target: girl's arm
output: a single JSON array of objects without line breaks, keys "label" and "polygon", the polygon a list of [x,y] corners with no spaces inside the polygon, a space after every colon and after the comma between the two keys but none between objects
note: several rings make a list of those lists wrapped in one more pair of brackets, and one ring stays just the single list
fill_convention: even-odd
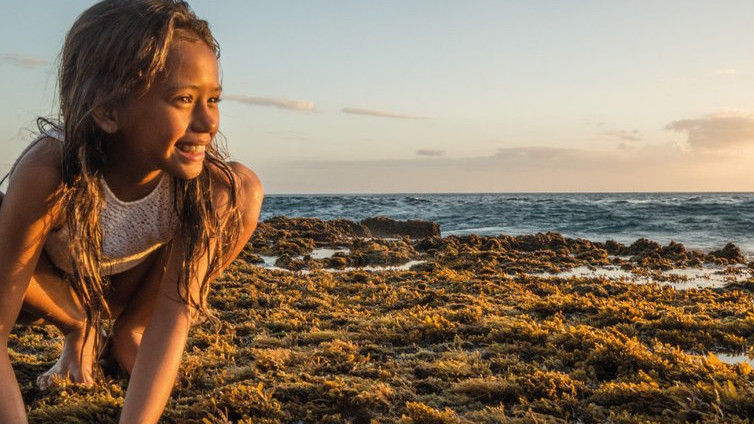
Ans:
[{"label": "girl's arm", "polygon": [[57,209],[53,207],[53,200],[52,196],[60,182],[60,175],[55,160],[59,157],[54,150],[43,145],[28,152],[20,164],[15,169],[12,182],[0,205],[0,423],[26,423],[26,416],[22,398],[8,355],[8,338],[22,306],[24,295],[37,263],[45,239],[58,213]]},{"label": "girl's arm", "polygon": [[[180,233],[170,244],[162,280],[149,323],[145,329],[132,372],[120,421],[122,423],[152,423],[158,421],[171,393],[185,346],[190,325],[191,309],[178,295],[177,286],[183,253]],[[262,201],[262,188],[255,174],[241,165],[231,164],[240,185],[239,207],[242,218],[242,231],[237,243],[224,266],[241,251],[256,226]],[[196,300],[199,292],[198,282],[205,274],[207,267],[207,255],[199,259],[197,275],[190,288],[192,297]],[[215,193],[215,203],[222,212],[227,202],[227,193],[221,191]]]},{"label": "girl's arm", "polygon": [[[182,249],[178,236],[169,246],[166,267],[150,320],[145,329],[130,378],[119,423],[156,423],[159,419],[172,390],[185,346],[190,325],[191,309],[178,295],[178,277],[181,265]],[[206,269],[206,258],[202,258],[202,268]]]}]

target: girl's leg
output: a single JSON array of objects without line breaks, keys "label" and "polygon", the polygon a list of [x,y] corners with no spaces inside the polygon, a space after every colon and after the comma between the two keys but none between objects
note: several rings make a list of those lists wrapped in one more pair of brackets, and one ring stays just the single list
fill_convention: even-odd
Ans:
[{"label": "girl's leg", "polygon": [[[49,260],[43,251],[40,256],[34,273],[25,294],[22,310],[17,321],[21,324],[53,324],[63,333],[65,340],[63,350],[60,358],[53,368],[38,379],[41,386],[46,386],[50,380],[50,375],[56,375],[80,383],[92,383],[91,373],[93,357],[94,333],[85,340],[85,314],[80,302],[62,273]],[[3,194],[0,192],[0,205],[1,207]]]},{"label": "girl's leg", "polygon": [[38,377],[37,382],[41,389],[46,388],[51,381],[51,376],[67,379],[73,382],[87,384],[92,384],[92,366],[94,359],[94,342],[95,332],[93,328],[87,333],[85,313],[70,285],[59,271],[52,265],[44,252],[40,256],[37,267],[26,291],[22,308],[22,313],[28,316],[40,318],[45,322],[56,326],[64,336],[64,343],[60,358],[52,368]]},{"label": "girl's leg", "polygon": [[[96,359],[94,338],[102,335],[97,335],[95,327],[91,327],[87,334],[86,321],[86,314],[80,302],[61,272],[54,267],[43,253],[40,258],[37,268],[25,295],[22,311],[25,319],[36,317],[56,326],[64,335],[64,345],[60,358],[52,368],[37,378],[37,384],[44,389],[50,384],[52,376],[69,380],[76,383],[89,384],[93,382],[92,374],[93,364]],[[145,277],[157,255],[153,254],[141,264],[112,278],[112,292],[127,296],[131,293],[122,293],[135,288]],[[122,304],[108,302],[111,308],[111,313],[116,317],[124,308]]]},{"label": "girl's leg", "polygon": [[155,298],[158,293],[167,257],[167,248],[163,247],[157,251],[137,279],[132,275],[119,275],[113,276],[113,289],[108,296],[108,302],[116,319],[113,325],[112,337],[108,342],[108,354],[114,359],[130,374],[132,369],[144,329],[152,313]]}]

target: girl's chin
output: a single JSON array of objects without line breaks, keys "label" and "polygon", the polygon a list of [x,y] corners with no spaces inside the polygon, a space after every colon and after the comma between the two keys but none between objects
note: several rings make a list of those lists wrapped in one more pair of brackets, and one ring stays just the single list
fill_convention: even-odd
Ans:
[{"label": "girl's chin", "polygon": [[177,168],[166,170],[166,171],[170,176],[185,180],[191,180],[195,179],[201,175],[203,168],[203,163],[201,163],[197,166],[187,167],[183,166],[176,169]]}]

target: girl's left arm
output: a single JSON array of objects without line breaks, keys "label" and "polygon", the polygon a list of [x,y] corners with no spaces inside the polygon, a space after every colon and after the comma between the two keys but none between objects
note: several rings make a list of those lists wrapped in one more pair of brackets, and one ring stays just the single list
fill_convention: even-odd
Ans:
[{"label": "girl's left arm", "polygon": [[[124,406],[120,419],[120,423],[152,423],[158,421],[172,390],[185,346],[191,321],[192,310],[179,296],[178,285],[183,253],[180,233],[169,247],[165,270],[149,324],[146,326],[136,358],[127,390]],[[239,204],[242,220],[242,230],[237,244],[223,265],[228,265],[243,248],[256,226],[262,202],[262,188],[255,174],[241,165],[233,164],[233,169],[238,179],[240,189]],[[199,258],[197,275],[190,288],[192,297],[196,299],[199,292],[199,279],[205,275],[207,267],[207,255]],[[220,192],[216,200],[221,208],[227,204],[227,193]]]}]

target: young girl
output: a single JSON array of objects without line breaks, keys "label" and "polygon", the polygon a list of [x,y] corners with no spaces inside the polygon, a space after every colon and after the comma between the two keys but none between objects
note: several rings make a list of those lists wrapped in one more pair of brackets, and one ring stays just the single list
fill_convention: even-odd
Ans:
[{"label": "young girl", "polygon": [[179,0],[104,0],[85,11],[69,31],[61,54],[59,71],[60,117],[56,121],[40,120],[40,136],[26,149],[11,170],[8,188],[0,203],[0,423],[26,422],[22,397],[8,356],[8,338],[16,319],[55,324],[65,336],[62,355],[54,367],[37,380],[44,387],[55,377],[91,384],[103,319],[114,319],[107,343],[109,354],[131,375],[120,422],[157,422],[170,395],[195,310],[206,312],[206,298],[210,282],[240,253],[255,227],[262,202],[262,187],[254,173],[238,163],[226,162],[216,144],[221,88],[218,72],[218,46],[205,21],[197,19],[186,3]]}]

